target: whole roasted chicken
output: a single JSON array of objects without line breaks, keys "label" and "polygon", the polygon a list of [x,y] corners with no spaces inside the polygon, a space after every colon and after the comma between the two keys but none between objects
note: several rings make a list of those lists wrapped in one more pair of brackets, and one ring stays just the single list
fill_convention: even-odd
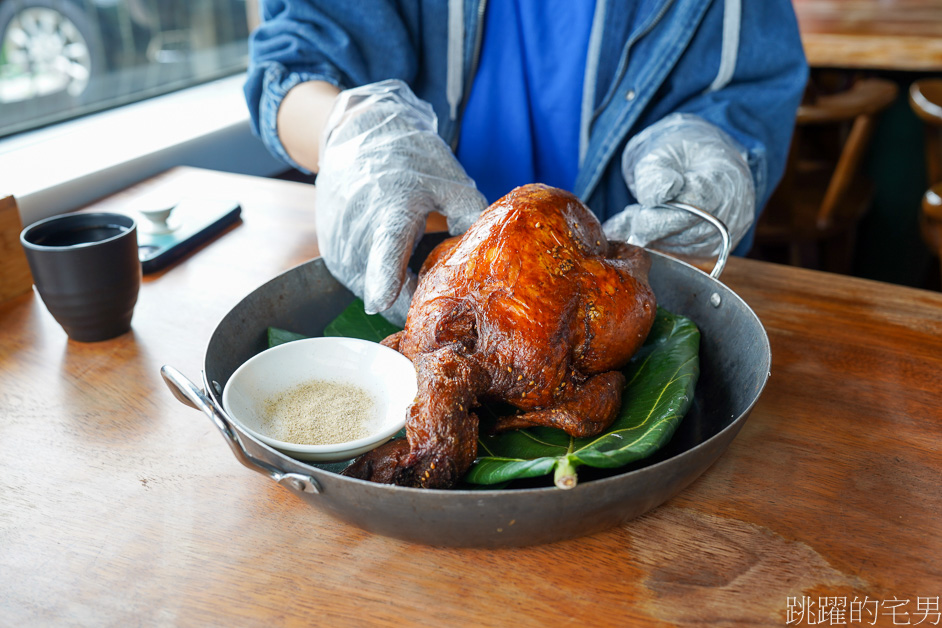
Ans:
[{"label": "whole roasted chicken", "polygon": [[610,426],[621,405],[625,380],[620,370],[646,339],[655,317],[656,301],[647,279],[650,262],[644,250],[624,243],[607,241],[598,220],[575,196],[556,188],[535,184],[519,187],[486,209],[465,235],[447,240],[434,249],[421,269],[404,330],[382,341],[410,358],[417,370],[418,393],[407,418],[405,439],[394,440],[358,458],[343,472],[347,475],[378,482],[417,487],[449,488],[466,472],[476,457],[480,421],[472,409],[484,401],[502,401],[517,409],[499,419],[493,429],[500,431],[533,426],[552,426],[578,437],[595,435]]}]

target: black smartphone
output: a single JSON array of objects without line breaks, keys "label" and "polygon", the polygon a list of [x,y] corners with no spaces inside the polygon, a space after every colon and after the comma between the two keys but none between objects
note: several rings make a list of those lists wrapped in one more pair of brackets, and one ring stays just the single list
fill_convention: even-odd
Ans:
[{"label": "black smartphone", "polygon": [[178,260],[197,247],[215,237],[227,227],[240,219],[241,207],[237,202],[223,200],[185,199],[175,206],[168,221],[171,231],[164,233],[149,233],[147,221],[143,218],[138,218],[138,240],[139,256],[144,274],[157,271]]}]

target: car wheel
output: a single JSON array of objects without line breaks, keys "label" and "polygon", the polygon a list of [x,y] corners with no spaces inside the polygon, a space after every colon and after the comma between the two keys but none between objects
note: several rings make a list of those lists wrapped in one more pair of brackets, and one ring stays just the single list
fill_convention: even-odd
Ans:
[{"label": "car wheel", "polygon": [[22,100],[64,91],[75,98],[83,94],[92,80],[102,71],[103,55],[91,22],[79,7],[62,0],[23,0],[0,4],[0,57],[3,61],[2,73],[4,100]]}]

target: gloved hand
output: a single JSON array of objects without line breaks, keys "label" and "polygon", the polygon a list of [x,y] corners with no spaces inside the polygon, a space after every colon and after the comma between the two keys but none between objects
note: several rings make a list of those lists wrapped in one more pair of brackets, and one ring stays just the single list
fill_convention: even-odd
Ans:
[{"label": "gloved hand", "polygon": [[690,213],[656,206],[667,201],[680,201],[700,208],[723,221],[729,230],[733,248],[743,238],[754,220],[755,200],[754,182],[746,160],[746,151],[729,135],[711,123],[691,114],[672,114],[644,130],[629,141],[623,154],[622,171],[628,186],[640,204],[631,205],[605,222],[604,229],[607,237],[654,248],[668,253],[704,258],[718,256],[722,240],[714,227]]},{"label": "gloved hand", "polygon": [[382,312],[387,319],[402,326],[417,281],[406,265],[423,231],[428,214],[436,210],[445,216],[452,236],[464,232],[488,204],[437,132],[437,117],[429,104],[417,98],[406,84],[398,80],[389,80],[343,91],[337,96],[322,137],[317,185],[316,226],[320,251],[331,274],[364,301],[367,313]]}]

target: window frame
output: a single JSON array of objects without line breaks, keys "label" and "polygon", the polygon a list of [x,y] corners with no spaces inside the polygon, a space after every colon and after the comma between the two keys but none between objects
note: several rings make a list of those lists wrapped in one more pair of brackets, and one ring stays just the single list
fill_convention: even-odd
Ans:
[{"label": "window frame", "polygon": [[11,194],[16,197],[24,226],[51,215],[72,211],[95,200],[175,166],[185,165],[259,176],[271,176],[288,170],[287,165],[273,157],[252,132],[242,90],[245,72],[229,77],[0,140],[0,194]]}]

